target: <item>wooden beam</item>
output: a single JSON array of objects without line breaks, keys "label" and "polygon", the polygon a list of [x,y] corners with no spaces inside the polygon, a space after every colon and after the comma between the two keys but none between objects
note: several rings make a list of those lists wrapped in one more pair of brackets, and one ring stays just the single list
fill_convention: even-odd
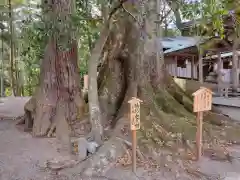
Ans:
[{"label": "wooden beam", "polygon": [[191,79],[194,79],[194,64],[195,56],[192,56],[191,61]]},{"label": "wooden beam", "polygon": [[200,84],[203,84],[203,65],[202,50],[200,48],[199,46],[199,64],[198,62],[199,67],[198,65],[199,69],[198,74],[199,72],[198,77]]},{"label": "wooden beam", "polygon": [[175,77],[178,77],[178,67],[177,66],[178,56],[176,56],[174,57],[176,66],[175,67]]},{"label": "wooden beam", "polygon": [[222,91],[222,87],[223,89],[222,84],[222,75],[223,63],[221,58],[221,54],[219,51],[217,55],[218,55],[217,69],[217,73],[218,77],[217,76],[218,91],[221,95],[222,93],[221,94]]},{"label": "wooden beam", "polygon": [[234,47],[233,49],[233,53],[232,62],[232,74],[231,74],[232,76],[231,81],[232,79],[233,86],[233,90],[236,91],[237,91],[237,89],[239,85],[239,80],[238,65],[238,56],[237,51]]},{"label": "wooden beam", "polygon": [[174,56],[187,57],[191,57],[195,55],[197,55],[197,53],[193,53],[179,52],[174,52],[166,54],[166,56],[173,56],[176,57]]}]

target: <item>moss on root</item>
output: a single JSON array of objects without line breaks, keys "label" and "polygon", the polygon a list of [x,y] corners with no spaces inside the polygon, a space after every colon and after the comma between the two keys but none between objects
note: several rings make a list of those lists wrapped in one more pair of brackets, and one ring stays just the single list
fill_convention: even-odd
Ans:
[{"label": "moss on root", "polygon": [[[180,146],[184,146],[188,139],[190,144],[194,144],[195,140],[197,127],[196,126],[196,114],[193,113],[193,101],[192,96],[179,87],[171,78],[170,78],[165,81],[162,86],[156,90],[150,83],[138,89],[138,95],[143,101],[141,108],[141,128],[137,133],[139,145],[143,147],[152,147],[156,148],[163,147],[169,147],[169,144]],[[217,141],[228,142],[238,141],[240,134],[240,126],[229,122],[229,118],[223,116],[213,112],[207,112],[204,116],[203,130],[204,128],[203,137],[204,143],[213,143]],[[100,96],[104,92],[104,88],[110,90],[108,86],[112,81],[110,73],[105,71],[100,86]],[[108,103],[107,107],[108,110],[112,108],[112,103]],[[111,94],[113,92],[107,92]]]},{"label": "moss on root", "polygon": [[[196,129],[197,131],[196,122],[196,117],[192,110],[192,101],[191,96],[185,94],[180,88],[172,86],[167,87],[162,89],[157,92],[153,91],[152,87],[148,87],[143,90],[144,96],[142,97],[149,97],[141,106],[141,128],[138,132],[138,137],[139,143],[148,147],[153,147],[158,148],[167,145],[172,144],[174,147],[176,144],[181,145],[185,145],[186,140],[189,140],[190,145],[195,143]],[[240,135],[240,125],[232,122],[229,118],[212,112],[207,112],[209,113],[205,113],[203,127],[203,137],[204,143],[213,144],[217,142],[227,143],[228,142],[238,142]],[[222,123],[218,123],[219,120]]]}]

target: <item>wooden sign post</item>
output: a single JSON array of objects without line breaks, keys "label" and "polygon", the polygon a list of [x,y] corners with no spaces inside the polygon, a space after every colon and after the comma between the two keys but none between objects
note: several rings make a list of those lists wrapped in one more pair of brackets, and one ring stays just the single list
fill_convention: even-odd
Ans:
[{"label": "wooden sign post", "polygon": [[196,145],[197,153],[196,151],[197,156],[197,160],[199,160],[202,155],[202,135],[203,117],[203,113],[204,111],[208,111],[212,109],[212,94],[213,94],[211,90],[204,87],[199,87],[201,88],[194,93],[193,94],[194,98],[193,111],[197,113],[197,126],[196,141]]},{"label": "wooden sign post", "polygon": [[83,90],[86,91],[88,90],[88,75],[84,75],[84,86]]},{"label": "wooden sign post", "polygon": [[130,104],[130,127],[132,131],[132,170],[135,174],[136,172],[136,153],[137,143],[136,130],[139,130],[140,128],[140,103],[143,102],[139,99],[135,97],[131,97],[133,98],[127,102]]}]

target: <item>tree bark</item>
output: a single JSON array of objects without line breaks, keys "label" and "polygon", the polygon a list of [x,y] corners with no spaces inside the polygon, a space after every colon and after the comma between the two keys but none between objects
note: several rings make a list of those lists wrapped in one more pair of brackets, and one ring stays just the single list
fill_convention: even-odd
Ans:
[{"label": "tree bark", "polygon": [[12,96],[16,96],[16,92],[15,81],[14,73],[15,69],[14,64],[15,66],[14,59],[14,52],[13,35],[13,25],[12,8],[12,4],[11,0],[8,0],[9,17],[9,30],[11,34],[10,39],[10,61],[11,73],[10,71],[11,75],[11,80],[12,92]]},{"label": "tree bark", "polygon": [[101,34],[94,47],[91,53],[91,56],[89,62],[88,73],[89,81],[88,86],[89,84],[88,92],[89,110],[90,116],[90,120],[92,127],[90,135],[90,138],[94,139],[98,144],[102,144],[103,134],[103,130],[102,115],[99,103],[97,78],[98,66],[100,62],[99,60],[103,54],[102,52],[109,37],[110,33],[110,25],[112,16],[116,13],[118,9],[124,1],[120,2],[117,2],[113,7],[113,8],[109,14],[109,16],[107,16],[105,10],[107,10],[107,8],[103,9],[104,11],[103,15],[104,23],[102,30],[100,34]]},{"label": "tree bark", "polygon": [[[49,38],[45,51],[44,57],[41,64],[40,71],[41,69],[39,86],[35,92],[34,96],[30,100],[25,106],[26,116],[25,114],[26,119],[25,123],[27,128],[31,128],[31,124],[33,124],[32,133],[35,136],[52,136],[56,130],[56,136],[65,144],[69,147],[70,139],[71,126],[74,120],[83,115],[84,106],[84,102],[82,98],[80,87],[80,77],[77,60],[77,42],[74,35],[70,33],[63,34],[67,27],[57,26],[57,28],[61,28],[63,35],[55,32]],[[69,24],[69,16],[72,9],[72,0],[60,0],[58,1],[50,1],[48,2],[51,8],[49,16],[53,19],[59,20],[64,25]],[[63,42],[69,46],[66,47],[61,47]]]},{"label": "tree bark", "polygon": [[101,55],[103,55],[101,53],[103,49],[109,35],[109,30],[107,24],[106,24],[103,29],[100,37],[95,44],[95,47],[93,48],[89,62],[88,73],[89,80],[88,97],[89,106],[90,120],[92,126],[91,135],[94,140],[99,144],[102,144],[103,129],[102,122],[101,118],[102,119],[100,110],[98,94],[97,77],[97,69]]},{"label": "tree bark", "polygon": [[[169,132],[184,134],[184,138],[194,140],[195,134],[195,126],[196,124],[194,115],[192,111],[192,100],[191,96],[186,94],[173,80],[164,68],[162,47],[160,47],[160,54],[161,56],[160,67],[156,66],[157,49],[155,43],[155,23],[156,15],[146,15],[144,29],[141,28],[142,20],[133,18],[137,16],[136,9],[140,10],[141,6],[136,2],[133,6],[130,2],[126,2],[123,7],[126,11],[119,15],[116,24],[110,32],[109,38],[103,50],[106,55],[99,73],[98,84],[99,82],[99,97],[101,109],[104,115],[104,119],[111,119],[116,134],[121,136],[122,128],[126,127],[130,135],[129,122],[129,106],[127,102],[132,96],[140,98],[143,102],[141,109],[141,132],[146,134],[146,131],[153,131],[150,139],[155,142],[154,138],[171,142],[172,138],[165,135]],[[153,1],[148,1],[143,6],[150,11],[156,7]],[[176,123],[175,128],[171,125]],[[155,75],[159,74],[160,78]]]}]

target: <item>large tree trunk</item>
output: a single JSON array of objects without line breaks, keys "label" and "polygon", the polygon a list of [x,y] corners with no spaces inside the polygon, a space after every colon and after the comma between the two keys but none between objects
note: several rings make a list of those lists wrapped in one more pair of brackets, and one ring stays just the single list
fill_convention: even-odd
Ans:
[{"label": "large tree trunk", "polygon": [[[138,13],[138,10],[151,10],[155,9],[155,5],[154,1],[140,1],[128,2],[122,4],[125,10],[120,11],[114,16],[115,21],[109,35],[108,39],[102,52],[103,58],[101,67],[98,78],[98,90],[102,119],[107,120],[111,120],[112,133],[109,140],[100,148],[99,153],[92,157],[86,164],[75,167],[76,172],[83,172],[87,175],[102,175],[110,166],[110,161],[116,161],[124,152],[124,148],[120,145],[125,143],[131,141],[131,133],[129,119],[129,109],[128,100],[132,97],[139,97],[143,102],[141,106],[141,129],[138,130],[137,137],[139,146],[149,148],[157,148],[164,145],[170,149],[175,150],[184,146],[191,149],[195,140],[196,126],[195,116],[192,112],[192,100],[173,80],[164,69],[163,63],[163,59],[157,64],[156,53],[156,45],[154,35],[155,23],[154,14],[147,14],[144,24],[144,12]],[[210,113],[205,116],[206,121],[204,124],[204,140],[209,143],[216,137],[220,136],[212,133],[223,128],[212,125],[214,114]],[[106,32],[102,32],[100,39],[104,39]],[[161,57],[163,57],[162,50],[160,51]],[[134,17],[138,17],[137,22]],[[160,67],[156,67],[159,63]]]},{"label": "large tree trunk", "polygon": [[61,0],[57,1],[49,1],[51,9],[53,13],[50,17],[56,21],[61,20],[61,24],[56,27],[61,29],[60,33],[54,32],[52,36],[50,36],[45,51],[44,58],[42,61],[39,87],[36,91],[34,95],[26,105],[25,104],[26,118],[25,123],[27,127],[25,128],[32,128],[32,132],[34,136],[46,136],[44,135],[52,136],[56,129],[56,136],[65,144],[69,146],[70,140],[69,142],[72,122],[82,116],[84,103],[82,98],[80,86],[80,77],[77,60],[77,43],[74,36],[66,31],[63,31],[71,27],[65,27],[66,24],[69,25],[69,18],[72,6],[71,0]]},{"label": "large tree trunk", "polygon": [[105,26],[102,31],[102,36],[98,39],[92,52],[91,55],[89,62],[88,75],[89,80],[88,97],[89,107],[90,121],[92,126],[91,133],[90,133],[92,137],[98,144],[102,144],[103,131],[102,118],[102,117],[99,104],[98,92],[97,83],[97,69],[100,57],[101,57],[101,53],[103,49],[106,42],[108,38],[109,34],[108,26]]},{"label": "large tree trunk", "polygon": [[[106,162],[114,161],[124,153],[124,149],[119,145],[125,142],[129,142],[131,137],[129,118],[129,109],[128,100],[132,97],[137,97],[144,101],[141,107],[141,128],[138,133],[139,144],[144,144],[148,147],[152,147],[160,143],[168,143],[174,141],[168,132],[177,133],[183,131],[190,134],[189,137],[194,139],[193,132],[196,128],[191,124],[195,124],[193,115],[188,111],[191,111],[191,99],[184,94],[184,93],[165,72],[163,65],[163,58],[160,59],[160,63],[157,63],[156,54],[157,48],[154,36],[147,36],[155,34],[155,23],[156,17],[152,13],[145,22],[144,18],[145,8],[155,9],[155,5],[154,1],[146,2],[142,1],[143,5],[139,5],[139,1],[134,4],[127,2],[123,5],[127,11],[119,11],[116,15],[117,20],[111,30],[107,41],[103,50],[103,63],[98,76],[98,85],[100,106],[103,119],[111,120],[112,134],[111,138],[105,145],[100,148],[100,153],[92,157],[90,161],[86,161],[87,166],[76,167],[76,170],[81,171],[88,175],[96,173],[97,176],[106,170],[110,165]],[[179,126],[173,126],[177,119],[180,121]],[[102,32],[100,39],[104,39],[106,32]],[[142,9],[142,13],[136,13],[136,9]],[[138,22],[131,16],[138,16]],[[183,117],[189,117],[190,124],[187,120]],[[81,167],[87,167],[82,170]],[[159,57],[163,57],[162,53]],[[97,171],[93,171],[96,167]],[[100,163],[101,167],[98,166]]]}]

